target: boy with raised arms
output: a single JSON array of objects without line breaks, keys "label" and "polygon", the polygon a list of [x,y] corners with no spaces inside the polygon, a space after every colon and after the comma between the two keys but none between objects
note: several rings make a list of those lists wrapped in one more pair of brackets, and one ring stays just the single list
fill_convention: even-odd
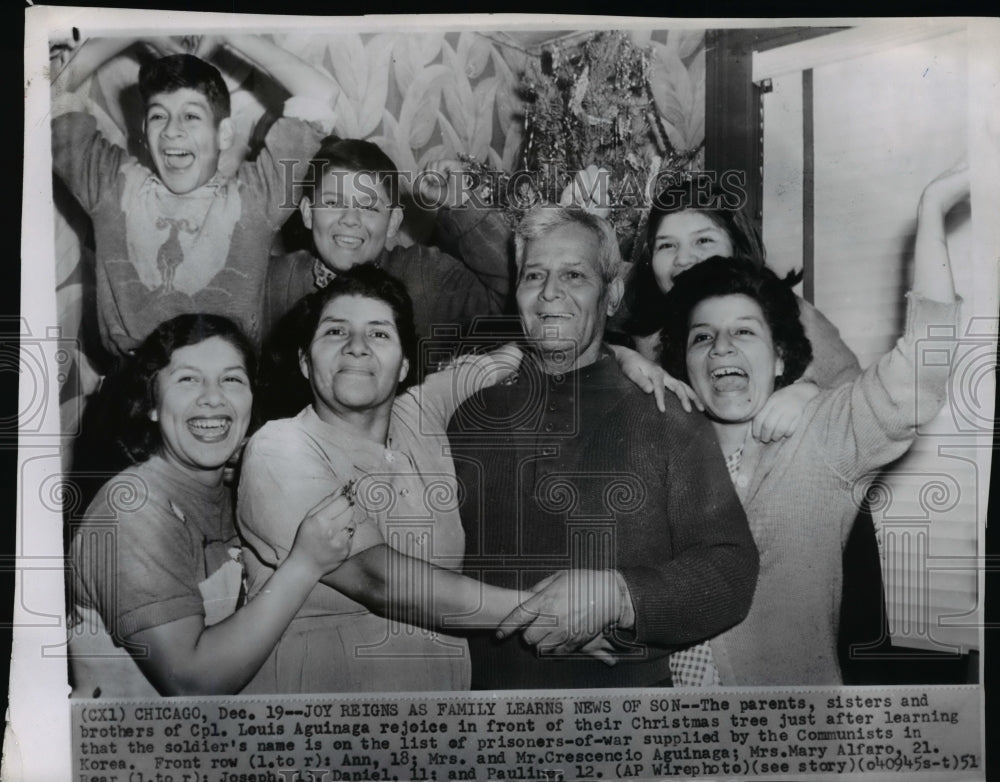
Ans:
[{"label": "boy with raised arms", "polygon": [[[289,183],[301,182],[303,171],[332,122],[331,108],[340,90],[331,79],[263,37],[250,35],[197,39],[154,39],[148,43],[168,55],[144,64],[139,73],[139,89],[144,107],[143,142],[151,167],[103,137],[93,116],[74,110],[72,91],[101,64],[133,43],[132,39],[89,39],[56,77],[52,127],[53,168],[93,220],[96,248],[97,317],[102,345],[115,358],[129,353],[160,323],[183,312],[204,312],[231,317],[255,343],[261,341],[260,309],[272,238],[295,207]],[[219,169],[220,156],[235,143],[229,92],[217,68],[186,50],[191,47],[203,55],[220,46],[250,61],[293,95],[254,159],[242,162],[231,175]],[[315,123],[293,118],[294,113],[320,118]]]}]

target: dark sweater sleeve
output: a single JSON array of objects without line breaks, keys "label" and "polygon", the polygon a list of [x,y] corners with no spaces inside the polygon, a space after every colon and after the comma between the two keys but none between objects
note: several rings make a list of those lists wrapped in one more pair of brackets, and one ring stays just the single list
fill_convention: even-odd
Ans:
[{"label": "dark sweater sleeve", "polygon": [[456,257],[477,279],[488,292],[493,309],[490,314],[499,314],[507,311],[514,276],[513,259],[513,230],[499,210],[486,208],[478,209],[469,206],[454,209],[446,208],[439,211],[435,236],[442,249],[447,253]]},{"label": "dark sweater sleeve", "polygon": [[[495,295],[462,263],[435,248],[416,245],[405,249],[406,263],[411,267],[396,275],[403,279],[414,302],[414,313],[418,334],[431,335],[433,326],[469,325],[478,317],[498,314],[501,310]],[[403,257],[400,252],[394,249],[394,256]],[[395,271],[389,267],[390,274]]]},{"label": "dark sweater sleeve", "polygon": [[[623,554],[619,568],[627,583],[636,613],[635,632],[637,641],[658,646],[686,645],[715,635],[742,620],[749,610],[758,571],[758,554],[742,507],[734,490],[711,424],[703,416],[685,413],[673,404],[659,421],[645,408],[631,407],[623,424],[628,432],[660,431],[662,437],[635,437],[637,449],[650,451],[635,463],[647,465],[646,482],[658,502],[639,517],[636,529],[620,535]],[[663,491],[652,491],[657,481],[661,482]]]},{"label": "dark sweater sleeve", "polygon": [[271,258],[268,268],[266,281],[262,301],[262,333],[266,339],[283,316],[290,311],[301,298],[314,290],[312,266],[313,258],[307,250],[301,250],[287,255]]}]

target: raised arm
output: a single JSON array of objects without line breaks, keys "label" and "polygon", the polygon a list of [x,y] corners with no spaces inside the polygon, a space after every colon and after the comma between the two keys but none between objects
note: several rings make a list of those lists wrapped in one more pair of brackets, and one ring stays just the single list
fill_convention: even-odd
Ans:
[{"label": "raised arm", "polygon": [[71,92],[76,89],[103,64],[135,42],[134,38],[102,38],[86,40],[76,48],[63,68],[50,74],[54,93]]},{"label": "raised arm", "polygon": [[166,695],[235,693],[243,687],[257,671],[322,575],[338,566],[349,556],[354,532],[351,503],[340,491],[322,501],[308,513],[299,526],[289,555],[277,569],[265,589],[254,600],[217,624],[206,627],[204,615],[194,615],[145,629],[130,635],[126,641],[140,652],[135,654],[136,663],[158,690]]},{"label": "raised arm", "polygon": [[935,178],[923,191],[918,207],[917,229],[914,252],[913,294],[944,303],[956,301],[956,297],[946,236],[945,218],[952,208],[970,195],[970,182],[968,164],[963,162]]},{"label": "raised arm", "polygon": [[305,97],[317,100],[332,108],[340,96],[340,87],[332,78],[265,37],[257,35],[225,35],[214,39],[204,38],[198,49],[199,56],[205,56],[217,46],[221,46],[232,51],[247,60],[295,97]]},{"label": "raised arm", "polygon": [[823,446],[822,452],[834,470],[849,481],[893,461],[908,450],[920,425],[926,424],[938,414],[946,400],[954,350],[958,333],[958,307],[946,239],[945,218],[950,210],[969,195],[969,171],[964,163],[940,175],[925,188],[920,200],[914,252],[913,286],[907,304],[906,329],[894,347],[851,384],[834,390],[829,399],[822,399],[809,429]]},{"label": "raised arm", "polygon": [[446,252],[459,260],[478,280],[488,293],[492,308],[490,312],[471,313],[475,315],[501,314],[507,307],[513,276],[513,229],[498,209],[482,205],[474,190],[471,176],[466,173],[464,164],[460,160],[442,159],[428,164],[418,176],[414,194],[423,208],[438,209],[435,236],[437,244]]},{"label": "raised arm", "polygon": [[[941,302],[952,302],[956,298],[947,248],[944,218],[952,208],[969,195],[969,176],[967,163],[964,162],[941,174],[927,185],[921,196],[917,212],[917,228],[914,256],[913,294]],[[803,375],[803,380],[813,382],[822,388],[834,388],[857,377],[861,373],[856,357],[843,342],[835,326],[813,306],[801,300],[803,326],[813,347],[814,359]]]},{"label": "raised arm", "polygon": [[130,37],[107,37],[86,39],[71,55],[63,68],[50,74],[53,90],[57,93],[74,91],[102,65],[134,44],[139,43],[145,44],[158,56],[188,52],[184,38],[163,36],[138,39]]}]

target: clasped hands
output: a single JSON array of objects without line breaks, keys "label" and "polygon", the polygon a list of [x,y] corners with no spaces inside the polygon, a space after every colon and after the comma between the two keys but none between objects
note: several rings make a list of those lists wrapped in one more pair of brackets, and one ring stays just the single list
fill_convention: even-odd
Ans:
[{"label": "clasped hands", "polygon": [[562,570],[545,578],[533,587],[531,596],[500,622],[496,637],[504,639],[519,631],[525,642],[547,655],[585,654],[611,665],[615,664],[614,646],[604,633],[615,627],[630,628],[634,621],[634,614],[626,588],[615,570]]}]

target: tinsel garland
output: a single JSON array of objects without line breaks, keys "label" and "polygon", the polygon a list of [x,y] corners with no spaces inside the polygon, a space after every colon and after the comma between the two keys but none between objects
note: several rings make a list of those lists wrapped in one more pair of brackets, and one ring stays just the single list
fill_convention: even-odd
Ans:
[{"label": "tinsel garland", "polygon": [[677,151],[670,143],[653,100],[650,79],[650,50],[636,46],[625,31],[597,32],[578,42],[551,45],[523,74],[521,88],[525,103],[522,169],[532,175],[487,172],[486,167],[467,160],[487,202],[502,208],[513,223],[535,202],[555,203],[577,172],[592,164],[609,171],[610,218],[623,245],[629,246],[641,226],[648,203],[647,184],[660,172],[672,172],[682,179],[699,149]]}]

